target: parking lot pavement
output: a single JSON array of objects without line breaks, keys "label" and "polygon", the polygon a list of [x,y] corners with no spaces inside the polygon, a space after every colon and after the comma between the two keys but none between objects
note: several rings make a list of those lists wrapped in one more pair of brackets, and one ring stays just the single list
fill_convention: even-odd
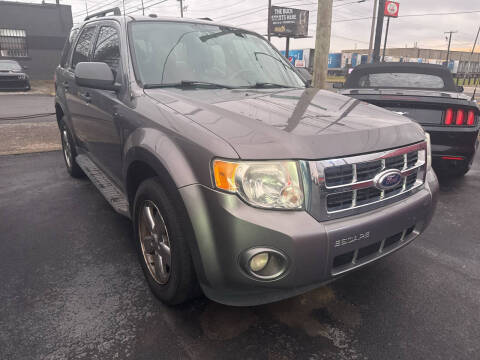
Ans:
[{"label": "parking lot pavement", "polygon": [[175,308],[166,307],[153,297],[144,280],[132,240],[130,222],[114,212],[88,180],[76,180],[67,176],[60,151],[26,155],[0,156],[0,339],[0,359],[111,359],[115,358],[156,359],[475,359],[480,351],[480,231],[478,195],[480,191],[480,158],[465,179],[443,183],[438,208],[432,224],[425,234],[411,245],[373,265],[350,274],[330,285],[286,301],[257,307],[239,308],[220,305],[203,298]]},{"label": "parking lot pavement", "polygon": [[2,109],[0,116],[0,155],[26,153],[56,150],[61,148],[60,138],[55,116],[51,115],[55,112],[53,99],[51,96],[39,95],[4,94],[0,99],[0,109]]}]

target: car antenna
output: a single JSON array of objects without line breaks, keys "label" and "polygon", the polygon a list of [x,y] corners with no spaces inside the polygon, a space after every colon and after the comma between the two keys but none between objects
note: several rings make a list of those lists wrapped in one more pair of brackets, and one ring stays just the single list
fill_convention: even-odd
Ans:
[{"label": "car antenna", "polygon": [[475,101],[476,91],[477,91],[478,83],[475,85],[475,88],[472,96],[471,101]]}]

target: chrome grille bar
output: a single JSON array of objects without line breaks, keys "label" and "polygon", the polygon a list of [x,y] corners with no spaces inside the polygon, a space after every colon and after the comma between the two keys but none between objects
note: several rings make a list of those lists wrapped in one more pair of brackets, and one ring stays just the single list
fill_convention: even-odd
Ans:
[{"label": "chrome grille bar", "polygon": [[[337,218],[367,211],[405,198],[420,190],[424,184],[426,172],[426,142],[421,142],[410,146],[369,154],[342,158],[313,161],[308,162],[312,182],[310,207],[306,209],[319,221]],[[377,189],[374,178],[379,174],[389,169],[397,169],[403,178],[399,185],[387,190]],[[333,180],[329,180],[331,176]]]}]

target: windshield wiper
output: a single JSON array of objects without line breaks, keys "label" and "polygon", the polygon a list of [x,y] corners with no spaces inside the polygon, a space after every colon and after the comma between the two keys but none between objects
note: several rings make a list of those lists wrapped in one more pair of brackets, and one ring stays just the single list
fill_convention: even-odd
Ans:
[{"label": "windshield wiper", "polygon": [[205,42],[211,39],[230,34],[233,34],[239,37],[245,38],[243,37],[245,37],[244,33],[240,30],[239,29],[227,28],[221,28],[223,29],[219,32],[214,33],[207,35],[205,35],[198,38],[203,42]]},{"label": "windshield wiper", "polygon": [[290,88],[293,86],[289,86],[281,84],[266,82],[256,82],[255,84],[246,86],[242,86],[242,88],[284,88]]},{"label": "windshield wiper", "polygon": [[198,88],[202,87],[209,88],[223,88],[232,89],[233,87],[227,85],[201,81],[185,80],[180,81],[182,82],[174,83],[151,84],[145,84],[143,89],[162,88],[172,87],[181,88]]}]

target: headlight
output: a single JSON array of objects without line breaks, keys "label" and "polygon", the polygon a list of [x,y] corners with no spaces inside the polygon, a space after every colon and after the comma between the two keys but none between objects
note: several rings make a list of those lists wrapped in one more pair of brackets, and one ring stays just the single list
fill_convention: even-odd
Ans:
[{"label": "headlight", "polygon": [[427,158],[427,170],[430,170],[431,168],[432,163],[431,148],[431,142],[429,133],[425,133],[426,140],[427,144],[426,154]]},{"label": "headlight", "polygon": [[219,189],[238,194],[243,200],[252,205],[258,207],[272,209],[289,209],[294,210],[303,209],[304,197],[298,169],[297,162],[293,161],[284,161],[234,162],[219,160],[213,161],[213,170],[215,181],[215,186]]}]

